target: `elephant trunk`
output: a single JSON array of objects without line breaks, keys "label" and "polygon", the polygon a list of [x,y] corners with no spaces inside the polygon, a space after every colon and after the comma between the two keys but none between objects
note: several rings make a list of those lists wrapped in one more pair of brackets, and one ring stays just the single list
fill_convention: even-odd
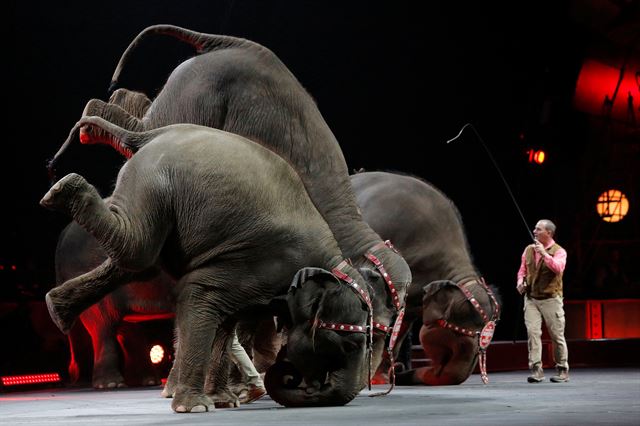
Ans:
[{"label": "elephant trunk", "polygon": [[158,35],[167,36],[180,40],[194,47],[199,54],[211,51],[220,48],[228,47],[240,43],[252,43],[246,40],[228,36],[208,34],[197,32],[173,25],[161,24],[147,27],[141,32],[136,37],[129,45],[121,57],[112,77],[109,93],[112,93],[116,88],[121,74],[124,67],[142,41],[150,36]]},{"label": "elephant trunk", "polygon": [[271,398],[278,403],[287,407],[334,406],[345,405],[355,398],[361,389],[362,377],[361,371],[362,363],[358,361],[351,362],[348,367],[328,373],[325,383],[310,380],[310,384],[303,380],[293,365],[286,361],[279,361],[268,370],[265,379],[265,385]]},{"label": "elephant trunk", "polygon": [[446,331],[441,329],[430,329],[424,326],[421,330],[421,341],[425,354],[431,363],[429,366],[407,371],[396,376],[396,385],[410,385],[421,384],[434,386],[447,385],[458,385],[467,380],[472,373],[477,363],[478,357],[478,343],[476,338]]}]

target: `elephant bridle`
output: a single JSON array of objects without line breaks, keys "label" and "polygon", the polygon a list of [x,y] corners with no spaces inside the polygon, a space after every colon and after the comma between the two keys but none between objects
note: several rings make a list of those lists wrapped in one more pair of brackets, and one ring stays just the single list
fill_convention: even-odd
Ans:
[{"label": "elephant bridle", "polygon": [[[344,270],[350,263],[345,260],[332,269],[331,273],[336,279],[337,283],[345,285],[356,294],[366,307],[367,311],[367,319],[365,324],[352,324],[336,322],[332,322],[317,318],[311,320],[313,328],[325,329],[340,332],[362,333],[366,335],[367,347],[367,354],[369,366],[369,384],[371,380],[372,347],[373,313],[373,309],[370,297],[362,286],[346,272]],[[302,271],[299,271],[294,278],[290,290],[298,288],[300,283],[304,281],[306,277],[298,278]],[[329,273],[319,268],[305,268],[311,271],[306,276],[307,279],[320,272]]]},{"label": "elephant bridle", "polygon": [[[382,331],[385,335],[389,335],[389,342],[386,349],[390,360],[390,367],[388,373],[391,386],[387,391],[370,395],[375,396],[385,395],[391,392],[395,385],[395,364],[393,355],[393,351],[398,337],[405,311],[404,304],[400,302],[398,293],[393,283],[382,262],[372,252],[386,246],[398,254],[398,252],[388,239],[375,245],[368,251],[364,255],[368,260],[372,262],[383,278],[387,286],[396,312],[396,316],[393,327],[374,320],[374,330]],[[408,290],[405,294],[405,300],[408,293]]]},{"label": "elephant bridle", "polygon": [[[484,325],[481,330],[473,330],[456,325],[442,318],[436,321],[437,326],[449,329],[457,333],[465,335],[473,338],[478,337],[480,373],[481,371],[481,378],[484,384],[488,384],[488,376],[486,370],[486,351],[491,342],[499,316],[500,308],[499,304],[493,293],[482,277],[460,281],[457,283],[450,282],[460,289],[465,296],[482,318]],[[490,319],[475,297],[465,286],[472,283],[476,283],[483,287],[488,297],[494,308]]]}]

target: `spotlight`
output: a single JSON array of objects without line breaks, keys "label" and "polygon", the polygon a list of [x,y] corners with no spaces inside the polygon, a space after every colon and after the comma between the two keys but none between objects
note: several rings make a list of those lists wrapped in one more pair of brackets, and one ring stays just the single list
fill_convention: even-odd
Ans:
[{"label": "spotlight", "polygon": [[160,345],[156,344],[150,349],[149,356],[152,363],[153,364],[158,364],[162,362],[164,358],[165,352],[164,348]]}]

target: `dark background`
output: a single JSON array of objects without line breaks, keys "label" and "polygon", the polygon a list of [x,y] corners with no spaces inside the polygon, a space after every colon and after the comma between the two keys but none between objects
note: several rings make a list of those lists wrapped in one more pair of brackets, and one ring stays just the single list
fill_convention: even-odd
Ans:
[{"label": "dark background", "polygon": [[[480,2],[436,1],[431,2],[315,1],[294,0],[160,1],[113,0],[101,2],[8,1],[5,7],[10,23],[5,29],[3,125],[6,129],[2,154],[2,220],[0,234],[0,302],[17,305],[42,301],[47,290],[54,285],[53,267],[56,238],[68,219],[37,205],[49,187],[46,166],[91,98],[107,99],[107,89],[116,63],[129,42],[146,26],[165,22],[204,32],[226,34],[250,39],[271,48],[310,92],[343,149],[349,169],[390,170],[415,174],[437,185],[457,204],[464,221],[476,266],[489,282],[500,288],[505,304],[497,339],[524,338],[514,285],[521,251],[530,241],[528,232],[539,218],[551,218],[558,226],[557,241],[570,252],[564,282],[568,299],[638,296],[639,275],[630,266],[639,257],[638,194],[639,127],[580,110],[572,102],[578,76],[585,59],[594,58],[616,68],[639,56],[639,0]],[[189,54],[167,40],[140,49],[141,60],[122,77],[122,86],[155,94],[173,68]],[[121,160],[109,147],[75,145],[65,156],[57,173],[79,172],[108,196]],[[597,293],[593,287],[594,271],[612,248],[619,248],[630,275],[630,287]],[[612,186],[624,190],[632,207],[625,220],[615,224],[602,223],[595,210],[597,195]],[[445,144],[467,122],[473,123],[506,179],[525,218],[521,217],[494,164],[472,131],[452,144]],[[541,166],[528,163],[527,149],[544,149],[549,157]],[[3,317],[21,320],[20,313],[4,310]]]}]

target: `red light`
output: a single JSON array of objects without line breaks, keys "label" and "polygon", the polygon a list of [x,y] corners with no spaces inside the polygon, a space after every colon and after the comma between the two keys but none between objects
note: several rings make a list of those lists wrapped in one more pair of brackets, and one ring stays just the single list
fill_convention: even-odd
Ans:
[{"label": "red light", "polygon": [[[605,99],[610,102],[619,83],[618,91],[615,101],[609,106],[612,118],[625,122],[629,119],[629,95],[637,95],[637,80],[635,70],[640,69],[640,64],[637,59],[633,59],[627,64],[625,72],[621,75],[620,66],[623,64],[608,64],[592,59],[586,59],[583,64],[577,80],[574,98],[574,104],[580,111],[600,117],[606,110]],[[634,105],[637,112],[637,96],[635,96]]]},{"label": "red light", "polygon": [[23,385],[28,384],[55,383],[62,381],[58,373],[48,373],[46,374],[36,374],[30,375],[12,376],[8,376],[0,377],[3,386]]},{"label": "red light", "polygon": [[16,265],[11,265],[11,270],[15,271],[17,269]]},{"label": "red light", "polygon": [[546,153],[542,150],[537,150],[531,149],[527,151],[527,152],[529,159],[527,160],[531,163],[541,164],[545,161],[546,157]]}]

